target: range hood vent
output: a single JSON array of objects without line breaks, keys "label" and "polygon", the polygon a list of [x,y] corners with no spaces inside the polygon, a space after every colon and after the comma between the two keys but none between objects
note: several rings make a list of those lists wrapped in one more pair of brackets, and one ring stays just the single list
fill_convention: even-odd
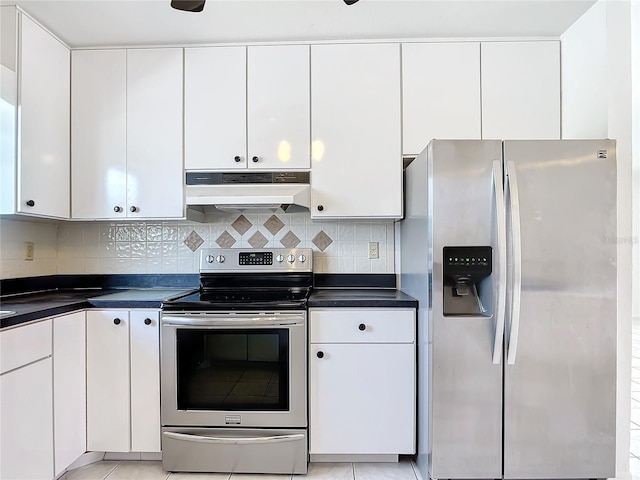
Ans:
[{"label": "range hood vent", "polygon": [[223,214],[233,212],[249,210],[266,210],[276,212],[291,212],[308,211],[310,202],[309,172],[255,172],[248,173],[186,172],[186,200],[188,217],[195,220],[207,214]]}]

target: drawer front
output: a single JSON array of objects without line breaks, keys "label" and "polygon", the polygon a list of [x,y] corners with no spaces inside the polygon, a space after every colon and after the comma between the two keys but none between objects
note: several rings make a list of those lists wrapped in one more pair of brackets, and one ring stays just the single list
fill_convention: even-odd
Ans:
[{"label": "drawer front", "polygon": [[309,337],[311,343],[415,343],[415,309],[368,309],[354,308],[352,309],[310,309],[310,330]]},{"label": "drawer front", "polygon": [[48,320],[15,328],[0,333],[0,374],[4,373],[43,358],[50,356],[52,353],[52,320]]}]

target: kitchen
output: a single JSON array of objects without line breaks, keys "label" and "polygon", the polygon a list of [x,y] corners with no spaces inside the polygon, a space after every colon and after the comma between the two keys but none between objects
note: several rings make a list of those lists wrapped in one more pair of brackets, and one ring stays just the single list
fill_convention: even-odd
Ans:
[{"label": "kitchen", "polygon": [[[199,262],[197,247],[195,252],[183,242],[191,235],[191,241],[204,242],[204,246],[219,246],[233,242],[234,247],[249,248],[270,239],[276,248],[288,234],[287,240],[299,241],[299,245],[315,249],[315,270],[319,273],[378,273],[394,275],[399,273],[397,256],[407,254],[399,250],[395,235],[396,225],[391,218],[397,215],[397,211],[375,219],[376,211],[358,215],[347,211],[342,220],[333,219],[330,207],[322,213],[316,210],[311,213],[288,213],[283,216],[275,215],[286,224],[276,231],[277,225],[272,226],[275,235],[265,226],[272,215],[248,214],[238,222],[239,215],[213,216],[203,223],[164,218],[142,221],[117,221],[111,211],[105,217],[111,219],[100,222],[62,222],[58,224],[17,221],[8,218],[2,220],[2,278],[60,274],[149,273],[195,274],[198,270]],[[570,96],[575,82],[571,80],[571,74],[580,75],[579,56],[583,49],[570,42],[591,42],[596,44],[589,52],[602,52],[597,43],[602,38],[583,32],[579,28],[590,28],[590,22],[598,22],[603,9],[609,9],[610,18],[617,14],[625,16],[617,10],[620,6],[603,2],[570,29],[562,30],[555,35],[556,40],[562,33],[562,98],[558,84],[555,98],[555,129],[559,137],[560,129],[560,100],[562,100],[562,126],[563,138],[579,138],[581,134],[587,137],[609,137],[618,139],[619,193],[630,199],[631,158],[630,141],[625,144],[625,139],[631,136],[631,126],[619,120],[625,117],[628,103],[624,88],[612,87],[611,98],[603,104],[593,101],[589,104],[600,113],[609,111],[609,123],[601,117],[589,117],[582,109],[587,108],[582,100],[584,92],[577,92],[575,97]],[[425,107],[411,111],[412,106],[422,105],[418,100],[403,104],[403,153],[409,156],[419,153],[427,144],[420,138],[412,144],[409,125],[416,125],[416,117],[425,125],[417,124],[420,129],[428,128],[433,137],[479,138],[479,112],[466,116],[461,112],[453,112],[451,123],[447,125],[439,112],[450,112],[453,106],[464,110],[471,102],[461,102],[458,94],[463,87],[455,85],[455,102],[442,97],[443,107],[429,110],[439,113],[430,117],[424,115]],[[630,347],[624,345],[625,339],[630,337],[630,309],[631,287],[625,279],[619,282],[619,320],[619,335],[622,340],[619,346],[619,355],[630,356]],[[403,71],[403,81],[409,82],[423,74],[420,62],[409,63],[410,47],[415,47],[414,55],[420,55],[418,41],[403,43],[403,68],[415,68],[415,72]],[[631,242],[620,241],[618,253],[620,278],[631,278]],[[628,200],[619,210],[618,239],[632,239]],[[363,175],[364,166],[356,170],[343,172],[350,182],[345,186],[336,180],[336,189],[342,192],[354,191],[359,197],[365,187],[354,188],[357,174]],[[369,154],[359,139],[360,144],[344,149],[355,165],[359,155],[380,155],[379,151]],[[623,447],[628,440],[619,433],[618,446],[618,470],[629,461]],[[34,261],[23,261],[25,241],[33,241],[35,249]],[[625,39],[609,38],[609,48],[615,51],[629,48]],[[591,100],[602,97],[602,84],[590,76],[594,84],[588,96]],[[623,55],[619,58],[609,52],[610,68],[625,68]],[[353,130],[354,138],[382,138],[383,132],[370,131],[363,134]],[[482,42],[472,42],[466,46],[472,59],[476,58]],[[523,137],[523,133],[487,133],[488,138]],[[372,112],[364,112],[357,118],[344,118],[349,124],[368,123],[361,117]],[[89,208],[91,190],[80,201],[71,204]],[[366,38],[394,38],[399,36],[397,32],[386,35],[369,33]],[[369,249],[371,243],[377,243],[378,258],[370,258]],[[485,39],[487,33],[471,35],[442,35],[443,38],[470,36]],[[408,83],[403,83],[403,103],[413,87]],[[618,370],[619,379],[628,375],[630,367],[620,366]],[[483,133],[491,126],[491,117],[482,117]],[[385,107],[400,109],[398,96]],[[454,73],[451,77],[457,80],[477,77]],[[630,409],[619,399],[618,414]],[[581,125],[585,118],[592,118],[596,125]],[[335,113],[327,110],[323,118],[336,119]],[[421,100],[431,106],[438,98],[428,98]],[[399,180],[400,168],[388,174]],[[624,382],[618,381],[620,396],[626,387]],[[490,91],[482,91],[486,103],[490,98]],[[461,118],[472,118],[470,125],[465,126]],[[628,420],[618,419],[618,426],[628,425]],[[524,123],[528,133],[533,131],[533,125]],[[549,134],[543,131],[533,136],[540,138]],[[398,149],[401,141],[397,138],[392,148]],[[129,204],[125,213],[132,218],[136,212],[129,212]],[[364,220],[347,220],[355,217],[371,217]],[[589,82],[583,79],[579,85],[589,87]],[[27,3],[24,10],[36,16],[36,11],[30,12]],[[171,44],[184,44],[182,40],[176,40]],[[607,29],[599,31],[601,35],[607,35]],[[313,163],[312,173],[317,171],[321,173]],[[575,51],[572,57],[570,48],[573,44]],[[560,76],[558,69],[550,75]],[[161,156],[163,152],[155,151],[153,155]],[[72,182],[72,195],[77,182]],[[361,8],[359,3],[349,8]],[[185,91],[185,103],[190,92]],[[611,77],[625,79],[625,75]],[[204,100],[196,96],[196,103]],[[102,218],[96,214],[88,218]],[[513,128],[524,128],[514,123]],[[415,39],[425,35],[414,34]],[[380,144],[374,150],[383,150]],[[513,34],[508,37],[523,37]],[[36,209],[42,205],[36,202]]]}]

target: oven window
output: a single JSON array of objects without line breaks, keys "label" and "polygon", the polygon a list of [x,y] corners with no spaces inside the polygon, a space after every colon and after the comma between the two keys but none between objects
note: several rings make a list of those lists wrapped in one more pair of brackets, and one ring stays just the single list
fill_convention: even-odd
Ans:
[{"label": "oven window", "polygon": [[289,329],[272,329],[225,329],[217,330],[177,329],[177,406],[179,410],[266,411],[285,411],[289,409]]}]

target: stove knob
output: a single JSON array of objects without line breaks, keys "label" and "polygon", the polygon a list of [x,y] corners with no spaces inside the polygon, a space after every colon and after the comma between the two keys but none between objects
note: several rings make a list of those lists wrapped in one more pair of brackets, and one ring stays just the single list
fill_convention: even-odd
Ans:
[{"label": "stove knob", "polygon": [[215,259],[216,258],[212,255],[207,255],[205,259],[207,263],[213,263]]},{"label": "stove knob", "polygon": [[218,255],[216,258],[216,261],[219,263],[224,263],[225,259],[226,258],[222,255]]},{"label": "stove knob", "polygon": [[290,263],[294,263],[295,261],[295,256],[293,254],[289,254],[287,257],[287,261]]},{"label": "stove knob", "polygon": [[304,263],[306,260],[306,256],[302,254],[301,253],[298,257],[298,261],[301,263]]},{"label": "stove knob", "polygon": [[282,263],[284,260],[284,259],[283,255],[279,254],[276,256],[276,260],[278,263]]}]

